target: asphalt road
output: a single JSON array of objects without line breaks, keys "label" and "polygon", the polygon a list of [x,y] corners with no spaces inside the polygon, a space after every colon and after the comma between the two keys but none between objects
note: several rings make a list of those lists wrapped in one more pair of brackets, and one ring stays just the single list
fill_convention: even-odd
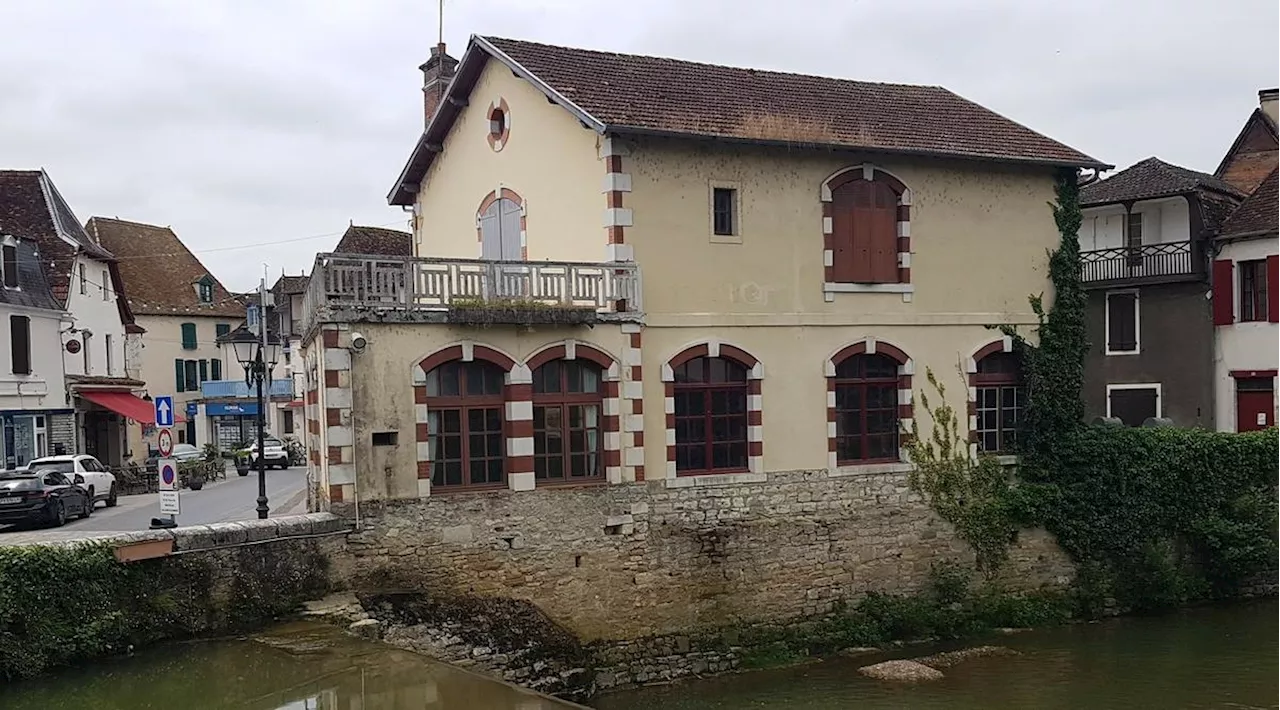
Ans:
[{"label": "asphalt road", "polygon": [[[160,517],[158,493],[120,497],[117,507],[109,508],[100,502],[89,519],[70,521],[61,528],[30,529],[0,528],[0,545],[40,540],[58,540],[97,536],[105,533],[128,532],[149,529],[151,518]],[[180,496],[181,513],[177,517],[178,526],[256,519],[257,471],[241,478],[232,471],[227,479],[208,484],[200,491],[182,490]],[[267,470],[267,491],[271,517],[306,513],[305,491],[306,469],[292,468],[287,470]]]}]

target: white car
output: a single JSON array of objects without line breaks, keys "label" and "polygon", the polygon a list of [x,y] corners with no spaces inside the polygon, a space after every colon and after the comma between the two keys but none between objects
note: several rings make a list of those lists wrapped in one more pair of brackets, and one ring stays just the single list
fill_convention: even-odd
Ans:
[{"label": "white car", "polygon": [[55,471],[63,474],[88,492],[91,505],[103,500],[108,508],[116,506],[118,494],[115,476],[94,457],[89,455],[59,455],[35,459],[27,464],[26,469],[31,472],[42,472]]},{"label": "white car", "polygon": [[[289,456],[283,441],[269,435],[264,438],[264,453],[263,458],[267,467],[277,466],[281,469],[287,469],[289,465]],[[251,466],[256,466],[258,459],[258,444],[255,438],[248,449]]]}]

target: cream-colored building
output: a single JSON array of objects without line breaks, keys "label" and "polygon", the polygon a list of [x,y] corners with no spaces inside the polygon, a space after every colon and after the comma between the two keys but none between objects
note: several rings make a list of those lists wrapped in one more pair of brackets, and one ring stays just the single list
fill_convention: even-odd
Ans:
[{"label": "cream-colored building", "polygon": [[320,255],[303,310],[309,444],[319,506],[355,500],[413,499],[478,488],[526,490],[568,483],[622,484],[663,479],[672,488],[801,469],[837,475],[907,470],[902,445],[916,417],[927,370],[942,381],[977,447],[998,453],[1013,444],[1022,396],[1016,353],[991,325],[1034,326],[1028,296],[1050,292],[1046,254],[1060,240],[1050,209],[1056,174],[1102,163],[940,88],[879,84],[766,72],[474,37],[443,94],[440,61],[424,65],[428,124],[388,199],[414,211],[415,258]]},{"label": "cream-colored building", "polygon": [[[203,399],[202,385],[210,381],[235,380],[242,374],[239,365],[226,359],[215,339],[229,332],[244,319],[245,308],[200,262],[170,227],[95,216],[89,220],[85,228],[99,243],[117,255],[128,298],[138,327],[130,334],[125,365],[132,376],[145,382],[145,397],[172,395],[178,412],[174,433],[176,442],[202,446],[224,431],[223,439],[233,438],[229,432],[254,427],[253,418],[233,415],[201,427],[193,411]],[[129,449],[135,461],[144,460],[155,447],[155,425],[132,420],[128,432]]]}]

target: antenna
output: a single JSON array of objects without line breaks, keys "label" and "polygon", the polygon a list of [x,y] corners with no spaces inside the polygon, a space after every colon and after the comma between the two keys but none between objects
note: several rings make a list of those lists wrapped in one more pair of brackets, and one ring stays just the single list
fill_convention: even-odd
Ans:
[{"label": "antenna", "polygon": [[444,0],[439,0],[438,19],[438,44],[443,44],[443,16]]}]

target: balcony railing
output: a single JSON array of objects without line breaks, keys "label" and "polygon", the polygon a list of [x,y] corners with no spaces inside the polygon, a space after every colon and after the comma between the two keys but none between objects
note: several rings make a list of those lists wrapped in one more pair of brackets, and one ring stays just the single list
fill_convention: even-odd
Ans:
[{"label": "balcony railing", "polygon": [[[252,392],[243,380],[208,380],[200,384],[202,397],[214,399],[233,398],[246,398],[256,396],[256,387]],[[268,390],[263,393],[269,397],[289,397],[293,395],[293,386],[291,377],[282,379],[272,379]]]},{"label": "balcony railing", "polygon": [[1085,284],[1136,282],[1156,283],[1163,281],[1185,280],[1182,277],[1194,277],[1201,273],[1197,250],[1191,241],[1185,241],[1106,249],[1082,252],[1080,256],[1080,269],[1081,281]]},{"label": "balcony railing", "polygon": [[607,312],[639,313],[641,309],[641,283],[638,265],[628,262],[605,263],[526,261],[504,261],[321,254],[317,258],[303,303],[302,325],[305,332],[322,319],[343,310],[349,318],[353,312],[364,310],[385,313],[446,311],[458,305],[509,300]]}]

